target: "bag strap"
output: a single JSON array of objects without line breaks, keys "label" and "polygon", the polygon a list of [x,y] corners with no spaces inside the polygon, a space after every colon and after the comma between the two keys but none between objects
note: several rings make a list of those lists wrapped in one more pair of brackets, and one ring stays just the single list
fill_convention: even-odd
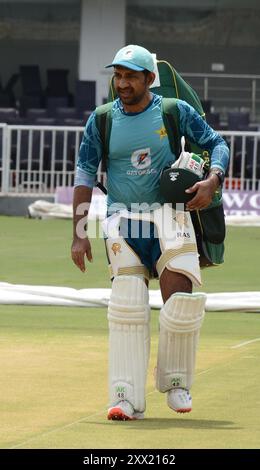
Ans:
[{"label": "bag strap", "polygon": [[162,97],[162,116],[168,137],[171,150],[176,156],[177,159],[180,154],[181,150],[181,139],[179,125],[179,113],[177,105],[175,98],[168,98]]},{"label": "bag strap", "polygon": [[99,130],[101,140],[102,148],[102,170],[107,172],[107,168],[109,149],[109,143],[112,124],[112,117],[111,113],[113,102],[109,102],[96,108],[95,112],[96,122],[97,129]]},{"label": "bag strap", "polygon": [[[180,143],[179,116],[179,114],[175,98],[168,98],[162,97],[162,116],[169,140],[171,151],[178,157],[181,148]],[[102,148],[102,167],[103,171],[107,171],[107,166],[109,150],[109,144],[112,122],[112,117],[111,113],[113,102],[109,102],[96,108],[95,112],[96,118],[96,125],[99,131],[101,140]]]}]

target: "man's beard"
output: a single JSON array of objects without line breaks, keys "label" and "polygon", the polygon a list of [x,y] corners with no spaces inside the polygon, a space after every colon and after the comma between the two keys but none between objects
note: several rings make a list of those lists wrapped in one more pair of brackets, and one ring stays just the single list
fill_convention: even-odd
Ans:
[{"label": "man's beard", "polygon": [[139,94],[129,93],[129,95],[125,95],[119,91],[118,90],[118,95],[123,104],[131,105],[135,105],[141,102],[143,98],[145,95],[145,93]]}]

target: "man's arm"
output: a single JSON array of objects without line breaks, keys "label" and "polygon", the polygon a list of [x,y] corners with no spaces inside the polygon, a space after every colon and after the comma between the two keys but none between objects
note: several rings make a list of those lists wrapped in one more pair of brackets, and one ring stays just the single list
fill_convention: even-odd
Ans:
[{"label": "man's arm", "polygon": [[82,185],[74,188],[73,203],[73,240],[71,248],[71,256],[73,261],[79,269],[83,272],[85,272],[85,255],[90,263],[92,259],[91,246],[89,240],[87,236],[87,219],[92,196],[93,189]]},{"label": "man's arm", "polygon": [[211,202],[215,192],[220,184],[220,177],[214,172],[216,171],[224,174],[227,168],[229,159],[229,150],[227,145],[223,138],[209,126],[191,106],[184,102],[179,100],[178,106],[180,114],[180,130],[182,135],[186,135],[191,142],[195,143],[205,150],[208,150],[211,156],[211,167],[207,179],[197,183],[185,191],[191,193],[196,192],[196,194],[189,202],[186,206],[188,210],[196,210],[206,208]]},{"label": "man's arm", "polygon": [[73,261],[82,272],[85,272],[85,255],[91,263],[92,259],[91,246],[87,234],[87,220],[92,194],[93,188],[95,184],[97,170],[101,159],[101,153],[100,136],[95,121],[95,113],[92,113],[87,123],[79,151],[75,181],[75,185],[73,199],[73,240],[71,248],[71,256]]}]

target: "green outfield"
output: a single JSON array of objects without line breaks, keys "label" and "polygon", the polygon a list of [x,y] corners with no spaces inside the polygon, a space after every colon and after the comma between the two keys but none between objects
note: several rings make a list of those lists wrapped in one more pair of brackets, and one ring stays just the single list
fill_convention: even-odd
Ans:
[{"label": "green outfield", "polygon": [[[155,391],[153,377],[158,339],[158,311],[152,311],[152,332],[151,355],[147,387],[147,411],[145,420],[132,422],[111,422],[106,420],[107,396],[107,333],[106,308],[84,308],[0,305],[0,423],[0,448],[154,448],[260,448],[260,390],[259,367],[260,337],[260,313],[230,312],[207,312],[202,329],[197,362],[195,383],[192,389],[193,401],[193,411],[186,415],[177,415],[166,406],[166,396]],[[79,288],[96,287],[109,287],[103,241],[93,239],[93,251],[94,263],[90,265],[86,274],[82,274],[70,261],[71,221],[59,220],[42,221],[15,217],[11,218],[0,216],[0,282],[42,285],[53,285]],[[203,270],[204,292],[260,291],[259,277],[260,271],[259,261],[260,228],[229,228],[226,243],[226,261],[224,266]],[[154,280],[150,287],[158,289],[158,285]]]}]

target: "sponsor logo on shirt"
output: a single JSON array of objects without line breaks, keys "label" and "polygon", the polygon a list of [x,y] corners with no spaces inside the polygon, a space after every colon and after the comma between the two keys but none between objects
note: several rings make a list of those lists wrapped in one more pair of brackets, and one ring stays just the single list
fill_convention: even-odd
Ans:
[{"label": "sponsor logo on shirt", "polygon": [[151,159],[150,152],[151,154],[150,148],[146,148],[146,149],[135,150],[131,156],[131,162],[134,167],[141,170],[149,167],[151,163]]},{"label": "sponsor logo on shirt", "polygon": [[127,175],[131,176],[147,174],[152,174],[157,173],[157,170],[150,168],[149,168],[151,164],[151,152],[150,148],[145,148],[147,149],[140,149],[133,152],[131,156],[131,162],[133,166],[135,169],[127,171]]}]

